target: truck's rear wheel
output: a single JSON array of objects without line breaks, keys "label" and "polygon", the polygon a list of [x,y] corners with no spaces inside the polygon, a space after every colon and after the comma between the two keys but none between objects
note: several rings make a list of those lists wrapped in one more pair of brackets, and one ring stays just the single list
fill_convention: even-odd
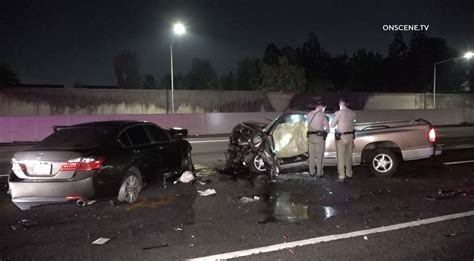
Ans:
[{"label": "truck's rear wheel", "polygon": [[369,156],[367,160],[367,165],[371,173],[376,176],[380,176],[387,177],[392,176],[398,171],[400,163],[400,159],[398,155],[392,150],[384,148],[380,148],[372,151]]}]

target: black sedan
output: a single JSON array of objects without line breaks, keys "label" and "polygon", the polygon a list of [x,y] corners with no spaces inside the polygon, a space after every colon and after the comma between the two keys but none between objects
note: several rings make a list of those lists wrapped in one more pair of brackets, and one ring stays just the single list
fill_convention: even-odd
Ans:
[{"label": "black sedan", "polygon": [[193,170],[191,155],[191,144],[182,138],[188,134],[186,129],[173,129],[165,130],[152,123],[135,121],[107,121],[105,122],[95,122],[57,128],[55,132],[33,147],[25,151],[14,154],[12,161],[12,169],[9,176],[9,192],[15,205],[24,211],[34,206],[53,203],[74,202],[82,206],[91,200],[109,198],[116,199],[120,202],[135,203],[144,185],[165,177],[170,177],[187,170]]}]

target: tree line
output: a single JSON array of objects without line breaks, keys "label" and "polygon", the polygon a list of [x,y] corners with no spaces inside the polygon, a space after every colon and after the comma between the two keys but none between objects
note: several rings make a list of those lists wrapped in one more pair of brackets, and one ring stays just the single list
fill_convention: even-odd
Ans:
[{"label": "tree line", "polygon": [[[375,51],[362,48],[355,51],[351,54],[346,53],[334,55],[323,48],[316,33],[310,33],[305,41],[298,47],[285,46],[280,48],[272,43],[267,45],[261,57],[246,57],[239,61],[235,71],[231,71],[219,76],[208,59],[193,58],[188,72],[174,74],[174,85],[176,89],[206,90],[250,90],[273,91],[306,91],[315,92],[328,91],[401,92],[428,92],[432,90],[433,82],[433,63],[462,55],[448,45],[445,39],[437,37],[430,37],[421,32],[412,33],[409,40],[405,40],[403,33],[397,32],[388,47],[385,55]],[[170,74],[164,74],[158,79],[153,74],[141,74],[139,54],[132,50],[125,50],[114,57],[113,66],[118,88],[163,89],[170,89]],[[474,69],[473,62],[462,59],[437,66],[437,86],[440,92],[474,92]],[[19,81],[13,71],[5,64],[0,65],[0,86],[18,85]],[[78,81],[74,87],[85,87]]]},{"label": "tree line", "polygon": [[[300,46],[295,48],[288,46],[280,48],[273,44],[268,44],[264,51],[262,57],[246,57],[239,62],[235,71],[231,71],[219,77],[209,60],[196,58],[192,60],[189,72],[175,74],[174,85],[176,89],[213,90],[251,90],[274,91],[342,91],[387,92],[427,92],[432,90],[433,78],[433,63],[461,55],[448,45],[446,39],[435,37],[429,37],[421,32],[416,32],[411,35],[409,41],[405,41],[402,33],[397,32],[388,47],[385,55],[372,50],[359,49],[350,55],[346,53],[333,55],[323,48],[316,34],[310,33],[306,41]],[[156,80],[152,75],[141,76],[139,70],[138,53],[131,51],[125,51],[114,58],[114,67],[119,86],[126,88],[170,89],[170,74],[165,74],[160,80]],[[474,69],[470,61],[460,59],[450,63],[438,65],[437,84],[441,92],[474,92]]]}]

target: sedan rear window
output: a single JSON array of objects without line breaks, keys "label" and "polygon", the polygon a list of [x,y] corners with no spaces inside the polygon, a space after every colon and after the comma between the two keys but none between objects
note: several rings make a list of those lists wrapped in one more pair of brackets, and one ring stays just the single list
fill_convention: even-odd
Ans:
[{"label": "sedan rear window", "polygon": [[143,145],[148,144],[151,142],[150,141],[147,134],[144,129],[143,126],[139,125],[141,126],[130,127],[132,128],[127,129],[128,136],[129,136],[131,141],[133,145]]},{"label": "sedan rear window", "polygon": [[68,128],[62,129],[56,132],[49,136],[36,146],[43,147],[66,148],[94,148],[102,145],[105,141],[109,131],[107,128],[87,127],[82,127],[78,128]]}]

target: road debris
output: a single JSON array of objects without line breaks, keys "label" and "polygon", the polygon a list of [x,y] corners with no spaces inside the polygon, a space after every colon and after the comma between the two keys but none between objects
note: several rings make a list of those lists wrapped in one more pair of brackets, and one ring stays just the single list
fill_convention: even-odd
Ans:
[{"label": "road debris", "polygon": [[183,231],[183,229],[179,227],[175,228],[175,231]]},{"label": "road debris", "polygon": [[214,189],[209,188],[205,190],[200,190],[196,191],[198,192],[200,196],[208,196],[216,194],[216,190]]},{"label": "road debris", "polygon": [[368,237],[366,236],[362,237],[365,239],[363,240],[368,240]]},{"label": "road debris", "polygon": [[92,242],[92,244],[102,245],[103,244],[107,243],[110,239],[111,238],[107,238],[101,237]]},{"label": "road debris", "polygon": [[457,197],[460,193],[459,191],[453,190],[439,190],[435,195],[431,195],[426,197],[427,200],[433,201],[447,199],[451,199]]},{"label": "road debris", "polygon": [[465,232],[460,232],[458,233],[452,233],[443,235],[443,237],[449,238],[457,236],[463,234],[467,233]]},{"label": "road debris", "polygon": [[245,203],[244,204],[246,203],[255,202],[260,200],[260,197],[256,196],[252,196],[254,197],[242,197],[239,199],[241,203]]},{"label": "road debris", "polygon": [[170,245],[168,244],[161,244],[159,245],[147,247],[142,248],[142,250],[147,250],[156,249],[160,248],[167,247]]},{"label": "road debris", "polygon": [[180,176],[179,181],[183,183],[189,183],[193,181],[194,180],[194,176],[192,172],[190,171],[186,171]]},{"label": "road debris", "polygon": [[324,213],[325,219],[328,219],[336,215],[336,211],[333,207],[327,206],[323,206]]},{"label": "road debris", "polygon": [[12,224],[11,229],[15,231],[16,230],[20,229],[27,230],[29,228],[37,225],[37,222],[29,219],[23,219],[19,221],[18,220],[18,224],[13,225]]}]

